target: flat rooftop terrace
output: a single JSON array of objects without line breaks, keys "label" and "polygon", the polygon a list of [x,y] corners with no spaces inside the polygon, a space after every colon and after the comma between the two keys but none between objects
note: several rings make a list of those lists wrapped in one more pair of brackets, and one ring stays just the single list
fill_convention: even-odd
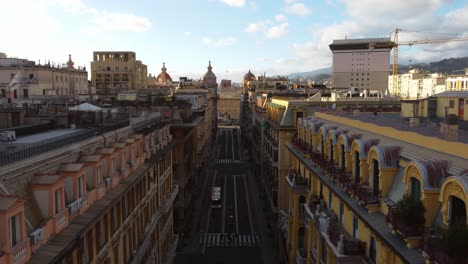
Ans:
[{"label": "flat rooftop terrace", "polygon": [[55,139],[58,137],[68,136],[72,134],[78,134],[82,133],[87,130],[85,129],[63,129],[59,130],[56,130],[39,133],[20,137],[17,137],[16,141],[6,143],[7,145],[20,144],[33,144],[48,140]]},{"label": "flat rooftop terrace", "polygon": [[[376,117],[373,113],[363,112],[355,114],[348,112],[324,112],[324,113],[359,121],[374,124],[383,127],[389,127],[397,130],[416,133],[425,136],[433,137],[447,141],[458,142],[468,144],[468,131],[452,129],[445,131],[439,122],[434,122],[427,119],[420,119],[420,123],[417,125],[412,125],[408,118],[402,118],[399,113],[392,112],[390,113],[386,113],[378,112]],[[450,135],[446,136],[448,132]]]}]

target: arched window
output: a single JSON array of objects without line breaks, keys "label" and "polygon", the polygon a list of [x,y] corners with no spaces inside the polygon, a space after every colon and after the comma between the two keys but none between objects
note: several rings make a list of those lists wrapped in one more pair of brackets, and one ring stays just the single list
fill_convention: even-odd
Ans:
[{"label": "arched window", "polygon": [[410,180],[410,196],[415,199],[420,200],[422,196],[421,193],[421,185],[419,180],[413,177]]},{"label": "arched window", "polygon": [[356,151],[354,153],[354,175],[355,183],[359,183],[360,181],[360,162],[359,153],[360,152]]},{"label": "arched window", "polygon": [[344,144],[341,144],[341,150],[340,163],[340,167],[342,171],[345,171],[345,148]]},{"label": "arched window", "polygon": [[373,191],[374,195],[378,195],[379,193],[379,172],[380,174],[379,168],[379,164],[377,160],[373,159],[372,162],[372,170],[373,176],[372,174]]},{"label": "arched window", "polygon": [[467,219],[466,218],[466,207],[464,201],[454,196],[450,197],[449,218],[449,224],[453,225],[454,224],[466,224]]}]

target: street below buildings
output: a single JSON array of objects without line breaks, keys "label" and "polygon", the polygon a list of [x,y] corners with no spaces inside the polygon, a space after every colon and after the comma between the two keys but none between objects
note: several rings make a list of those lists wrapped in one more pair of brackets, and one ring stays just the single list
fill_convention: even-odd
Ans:
[{"label": "street below buildings", "polygon": [[[206,174],[204,190],[198,201],[194,216],[201,219],[193,219],[193,225],[196,230],[186,242],[186,246],[180,249],[175,263],[276,263],[271,248],[271,239],[267,234],[265,220],[263,216],[263,212],[259,206],[260,202],[255,182],[251,173],[249,160],[245,158],[243,146],[240,135],[239,127],[218,127],[216,142],[213,155],[215,155]],[[220,190],[221,195],[213,194]]]}]

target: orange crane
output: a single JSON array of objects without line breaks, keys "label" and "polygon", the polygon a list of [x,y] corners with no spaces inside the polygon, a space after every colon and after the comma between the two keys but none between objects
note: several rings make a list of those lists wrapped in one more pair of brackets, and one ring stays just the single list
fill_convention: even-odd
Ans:
[{"label": "orange crane", "polygon": [[398,47],[404,45],[410,46],[418,44],[425,44],[442,43],[449,42],[464,41],[468,41],[468,37],[452,38],[432,39],[418,40],[406,41],[398,42],[398,33],[404,30],[397,28],[389,34],[394,33],[393,44],[393,64],[392,71],[393,85],[392,83],[393,89],[393,96],[398,89]]}]

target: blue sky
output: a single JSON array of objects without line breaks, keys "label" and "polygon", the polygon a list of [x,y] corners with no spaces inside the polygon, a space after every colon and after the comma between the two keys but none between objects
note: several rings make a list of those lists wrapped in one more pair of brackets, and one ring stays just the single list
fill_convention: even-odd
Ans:
[{"label": "blue sky", "polygon": [[[111,0],[0,0],[2,11],[0,18],[3,39],[0,43],[0,51],[9,55],[43,62],[47,60],[63,63],[71,53],[76,65],[89,67],[93,51],[104,50],[135,50],[138,58],[148,65],[149,73],[158,74],[164,60],[170,74],[175,78],[182,76],[200,78],[205,71],[210,59],[219,79],[224,78],[239,81],[242,75],[250,69],[257,75],[264,73],[270,75],[313,70],[331,65],[331,54],[327,45],[334,39],[372,37],[388,37],[391,31],[396,27],[413,31],[452,34],[456,35],[432,34],[412,32],[401,32],[401,40],[425,39],[468,36],[468,5],[466,1],[432,0],[396,0],[390,1],[362,0],[358,1],[336,0],[317,1],[309,0],[150,0],[121,1]],[[451,57],[468,56],[468,42],[459,42],[434,45],[424,45],[401,49],[400,63],[438,60]]]}]

